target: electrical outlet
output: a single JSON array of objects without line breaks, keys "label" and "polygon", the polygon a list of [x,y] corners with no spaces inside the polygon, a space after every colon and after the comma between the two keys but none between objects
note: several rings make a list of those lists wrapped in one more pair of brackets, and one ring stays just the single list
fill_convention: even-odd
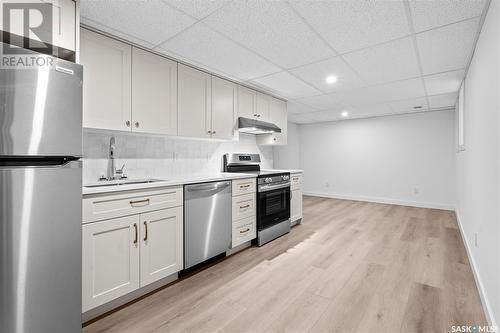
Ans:
[{"label": "electrical outlet", "polygon": [[477,249],[478,246],[478,233],[474,233],[474,244]]},{"label": "electrical outlet", "polygon": [[414,194],[418,195],[420,192],[420,188],[416,187],[414,189]]}]

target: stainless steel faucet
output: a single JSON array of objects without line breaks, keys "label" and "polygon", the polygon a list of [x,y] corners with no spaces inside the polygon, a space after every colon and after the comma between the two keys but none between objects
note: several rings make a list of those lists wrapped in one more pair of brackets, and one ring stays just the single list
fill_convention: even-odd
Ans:
[{"label": "stainless steel faucet", "polygon": [[113,180],[116,178],[115,169],[115,161],[114,157],[115,145],[115,139],[116,138],[112,137],[110,138],[109,153],[108,169],[107,174],[107,180]]}]

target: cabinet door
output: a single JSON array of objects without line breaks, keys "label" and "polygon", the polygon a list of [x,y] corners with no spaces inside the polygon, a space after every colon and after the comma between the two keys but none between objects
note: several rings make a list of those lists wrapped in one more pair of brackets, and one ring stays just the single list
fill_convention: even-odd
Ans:
[{"label": "cabinet door", "polygon": [[80,61],[84,67],[83,76],[83,126],[93,128],[130,131],[131,113],[131,46],[82,28],[81,32]]},{"label": "cabinet door", "polygon": [[240,86],[238,86],[238,117],[243,117],[252,119],[256,118],[257,114],[257,95],[256,91]]},{"label": "cabinet door", "polygon": [[271,99],[270,109],[269,122],[273,123],[281,128],[281,133],[276,133],[265,135],[261,135],[257,136],[257,143],[260,145],[287,145],[287,106],[286,102],[275,98]]},{"label": "cabinet door", "polygon": [[269,122],[271,104],[271,100],[272,100],[271,96],[260,93],[257,93],[257,119],[262,121]]},{"label": "cabinet door", "polygon": [[211,75],[201,71],[179,64],[178,69],[178,133],[180,136],[195,137],[211,137]]},{"label": "cabinet door", "polygon": [[87,311],[135,290],[139,288],[139,216],[136,215],[87,224],[82,226],[82,303],[83,311]]},{"label": "cabinet door", "polygon": [[237,96],[237,85],[231,82],[212,76],[212,113],[211,122],[212,138],[228,139],[232,139],[234,134],[236,116]]},{"label": "cabinet door", "polygon": [[133,48],[132,61],[132,131],[139,132],[173,135],[177,135],[177,63],[165,58],[137,48]]},{"label": "cabinet door", "polygon": [[295,221],[302,218],[303,213],[302,212],[302,191],[300,190],[294,190],[292,191],[291,192],[291,221]]},{"label": "cabinet door", "polygon": [[183,266],[183,206],[142,214],[141,215],[141,287],[165,277],[182,270]]},{"label": "cabinet door", "polygon": [[54,45],[73,51],[76,51],[76,34],[77,30],[76,23],[76,2],[72,0],[52,0],[55,10],[53,14],[56,19],[53,19],[53,25]]}]

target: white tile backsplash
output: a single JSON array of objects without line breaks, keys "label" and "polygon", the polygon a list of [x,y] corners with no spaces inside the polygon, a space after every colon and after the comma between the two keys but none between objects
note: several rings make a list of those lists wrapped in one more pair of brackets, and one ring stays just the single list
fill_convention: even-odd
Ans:
[{"label": "white tile backsplash", "polygon": [[262,160],[261,168],[273,168],[273,154],[272,147],[257,146],[255,135],[239,134],[239,141],[213,141],[179,138],[142,135],[114,132],[102,132],[84,131],[83,142],[84,155],[83,164],[83,184],[97,181],[100,175],[106,174],[108,163],[109,145],[110,137],[115,136],[115,163],[118,168],[125,164],[125,174],[130,178],[154,178],[167,179],[188,174],[207,174],[220,172],[222,168],[222,157],[224,153],[240,152],[245,153],[260,153]]}]

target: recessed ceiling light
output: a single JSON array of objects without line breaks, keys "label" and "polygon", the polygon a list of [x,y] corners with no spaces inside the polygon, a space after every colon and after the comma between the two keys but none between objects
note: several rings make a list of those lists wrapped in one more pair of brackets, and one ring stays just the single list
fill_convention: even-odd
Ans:
[{"label": "recessed ceiling light", "polygon": [[347,111],[342,111],[341,116],[345,118],[349,116],[349,112]]},{"label": "recessed ceiling light", "polygon": [[328,84],[332,84],[336,83],[338,79],[337,76],[333,75],[331,75],[326,77],[326,83]]}]

